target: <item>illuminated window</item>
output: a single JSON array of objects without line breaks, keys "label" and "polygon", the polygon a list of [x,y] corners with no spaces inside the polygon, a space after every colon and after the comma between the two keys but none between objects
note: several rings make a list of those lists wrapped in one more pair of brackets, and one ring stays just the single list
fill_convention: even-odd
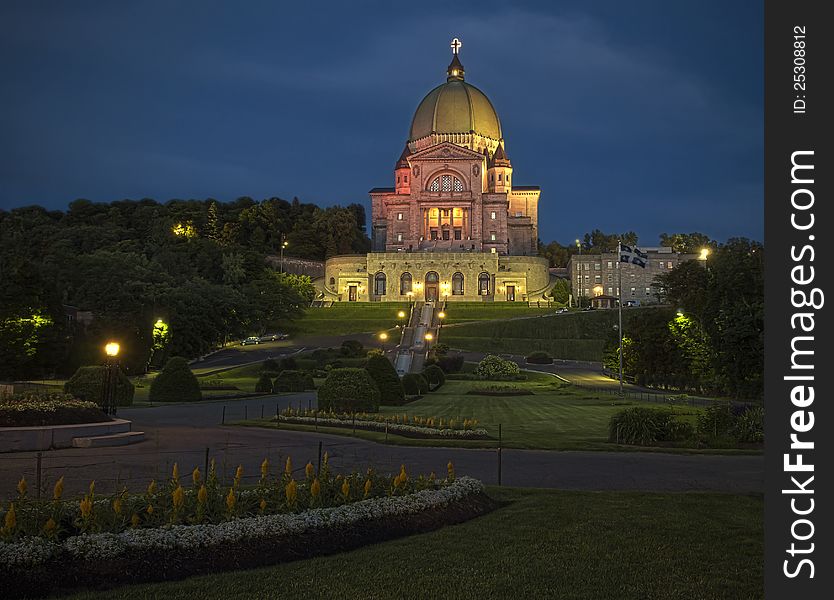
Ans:
[{"label": "illuminated window", "polygon": [[612,287],[608,287],[608,295],[613,295],[613,289]]},{"label": "illuminated window", "polygon": [[584,277],[584,281],[586,284],[590,283],[590,277],[589,275],[585,275]]},{"label": "illuminated window", "polygon": [[462,181],[458,178],[451,175],[442,175],[433,179],[427,190],[434,192],[449,192],[453,191],[458,192],[462,192],[464,188]]},{"label": "illuminated window", "polygon": [[613,264],[612,261],[608,261],[607,264],[607,268],[609,269],[613,268]]},{"label": "illuminated window", "polygon": [[496,232],[490,232],[490,239],[491,241],[495,241],[497,240],[497,236]]},{"label": "illuminated window", "polygon": [[597,271],[601,270],[601,264],[599,263],[595,263],[594,266],[594,270]]},{"label": "illuminated window", "polygon": [[384,273],[380,272],[375,275],[374,282],[374,291],[375,295],[386,295],[386,277]]},{"label": "illuminated window", "polygon": [[401,213],[397,213],[397,220],[402,221],[404,216],[403,213],[399,212]]},{"label": "illuminated window", "polygon": [[458,272],[453,275],[452,280],[452,295],[464,295],[464,277],[462,273]]},{"label": "illuminated window", "polygon": [[601,275],[595,275],[595,283],[601,283]]},{"label": "illuminated window", "polygon": [[492,211],[494,212],[491,212],[491,219],[494,220],[495,220],[497,216],[496,212]]},{"label": "illuminated window", "polygon": [[397,233],[397,240],[398,242],[402,242],[403,240],[403,234],[401,233]]}]

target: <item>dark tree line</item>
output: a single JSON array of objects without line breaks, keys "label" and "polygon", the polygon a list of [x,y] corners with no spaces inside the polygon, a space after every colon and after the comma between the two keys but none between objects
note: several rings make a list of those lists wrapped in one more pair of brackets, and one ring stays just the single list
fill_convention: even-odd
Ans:
[{"label": "dark tree line", "polygon": [[[123,364],[132,372],[142,371],[150,360],[157,362],[170,355],[197,356],[229,338],[288,327],[309,301],[313,290],[308,278],[278,273],[268,268],[264,257],[276,253],[286,241],[286,255],[319,260],[337,254],[367,251],[370,242],[364,232],[365,213],[361,205],[321,209],[316,205],[273,198],[259,202],[248,197],[231,202],[175,200],[162,204],[151,199],[96,203],[81,199],[71,203],[66,211],[50,211],[34,205],[0,213],[0,379],[72,374],[78,365],[100,363],[102,341],[111,338],[123,342]],[[65,305],[93,313],[89,325],[67,321]],[[153,326],[159,318],[168,325],[164,348],[154,341]]]}]

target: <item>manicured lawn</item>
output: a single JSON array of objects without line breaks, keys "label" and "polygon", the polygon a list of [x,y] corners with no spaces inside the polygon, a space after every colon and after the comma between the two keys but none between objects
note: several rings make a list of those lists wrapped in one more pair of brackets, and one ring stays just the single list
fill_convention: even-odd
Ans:
[{"label": "manicured lawn", "polygon": [[[398,407],[381,407],[380,412],[385,414],[414,415],[461,420],[466,418],[478,420],[478,426],[484,427],[494,439],[498,437],[498,425],[502,425],[502,442],[504,447],[513,448],[560,450],[650,450],[644,447],[620,446],[608,442],[608,424],[612,415],[630,406],[642,405],[653,407],[664,406],[654,403],[622,402],[609,395],[597,395],[587,390],[566,384],[547,374],[526,371],[528,380],[519,382],[501,382],[496,385],[520,387],[533,391],[535,395],[500,397],[469,395],[466,391],[491,384],[483,381],[448,381],[440,389],[404,406]],[[497,440],[413,439],[388,433],[387,443],[424,446],[465,447],[496,447]],[[684,419],[694,422],[700,409],[688,406],[676,405],[670,407]],[[360,438],[379,442],[386,441],[385,433],[358,430],[355,435]],[[354,435],[350,427],[342,428],[319,427],[319,431],[348,435]],[[282,424],[283,428],[312,431],[313,426]],[[263,425],[263,422],[251,421],[246,425]],[[663,448],[690,452],[698,450]],[[721,450],[723,454],[734,450]]]},{"label": "manicured lawn", "polygon": [[308,308],[301,319],[294,324],[296,337],[303,335],[344,335],[356,333],[373,333],[391,329],[400,322],[397,316],[398,312],[404,310],[408,315],[410,307],[406,304],[394,303],[368,303],[364,304],[338,304],[328,308]]},{"label": "manicured lawn", "polygon": [[281,598],[307,600],[314,598],[351,599],[427,598],[481,600],[495,598],[555,598],[575,600],[689,600],[695,598],[750,599],[763,597],[763,504],[762,497],[699,493],[580,492],[545,490],[489,488],[490,495],[509,504],[494,512],[463,524],[330,556],[304,560],[254,570],[195,577],[181,582],[131,586],[100,594],[82,593],[70,597],[75,599],[113,597],[137,600],[147,598]]},{"label": "manicured lawn", "polygon": [[478,321],[502,320],[520,317],[538,316],[556,313],[557,308],[554,304],[549,308],[545,306],[539,308],[520,303],[501,302],[483,303],[465,303],[449,302],[446,307],[444,323],[449,324],[454,324]]}]

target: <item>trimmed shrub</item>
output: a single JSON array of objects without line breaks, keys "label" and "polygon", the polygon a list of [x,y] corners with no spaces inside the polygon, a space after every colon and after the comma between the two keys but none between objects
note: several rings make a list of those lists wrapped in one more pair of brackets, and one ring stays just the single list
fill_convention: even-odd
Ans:
[{"label": "trimmed shrub", "polygon": [[441,368],[436,365],[429,365],[424,370],[422,374],[428,382],[430,391],[435,390],[442,386],[445,382],[446,379],[445,374]]},{"label": "trimmed shrub", "polygon": [[45,392],[28,392],[0,397],[0,427],[18,427],[60,425],[83,423],[105,422],[111,419],[101,411],[97,403],[77,399],[68,393]]},{"label": "trimmed shrub", "polygon": [[316,388],[313,375],[310,371],[303,371],[302,374],[304,381],[305,390],[315,390]]},{"label": "trimmed shrub", "polygon": [[379,408],[380,393],[375,383],[367,371],[361,368],[333,368],[324,383],[319,387],[317,396],[319,409],[337,412],[353,413],[358,412],[377,412]]},{"label": "trimmed shrub", "polygon": [[631,407],[612,416],[609,425],[609,441],[624,444],[649,446],[661,441],[669,441],[672,437],[671,423],[674,419],[672,414],[669,410],[639,407]]},{"label": "trimmed shrub", "polygon": [[543,351],[535,351],[530,354],[526,357],[526,361],[531,364],[553,364],[553,359],[547,352]]},{"label": "trimmed shrub", "polygon": [[287,356],[280,359],[280,370],[298,370],[299,368],[298,364],[295,358],[291,356]]},{"label": "trimmed shrub", "polygon": [[197,378],[190,369],[186,360],[180,357],[173,357],[168,361],[163,369],[150,385],[149,398],[151,402],[189,402],[202,400],[202,395]]},{"label": "trimmed shrub", "polygon": [[260,376],[255,386],[255,392],[271,392],[273,387],[272,383],[272,379],[267,372],[263,372]]},{"label": "trimmed shrub", "polygon": [[272,387],[272,391],[276,393],[281,392],[301,392],[307,390],[307,376],[302,372],[295,370],[284,370],[276,378]]},{"label": "trimmed shrub", "polygon": [[507,378],[513,378],[520,375],[520,368],[515,362],[493,355],[488,355],[480,361],[474,372],[477,377],[487,380],[501,380]]},{"label": "trimmed shrub", "polygon": [[[79,368],[64,385],[64,391],[78,399],[96,403],[101,407],[104,398],[105,366],[85,366]],[[125,374],[118,368],[113,368],[113,375],[115,379],[114,393],[116,406],[128,406],[132,405],[134,394],[134,387]]]},{"label": "trimmed shrub", "polygon": [[401,380],[405,393],[409,396],[425,395],[429,390],[429,383],[423,375],[418,373],[406,373]]},{"label": "trimmed shrub", "polygon": [[388,359],[380,353],[369,353],[368,359],[365,368],[376,384],[380,392],[380,404],[383,405],[395,406],[405,404],[406,400],[403,385],[394,367]]},{"label": "trimmed shrub", "polygon": [[464,363],[464,356],[461,354],[457,354],[453,355],[442,355],[437,357],[437,365],[447,374],[459,372],[463,367]]},{"label": "trimmed shrub", "polygon": [[346,340],[342,342],[340,350],[342,355],[346,357],[356,357],[360,356],[363,349],[363,344],[357,340]]},{"label": "trimmed shrub", "polygon": [[739,442],[748,443],[762,443],[764,440],[764,411],[762,407],[752,407],[747,410],[737,418],[733,427],[732,434]]}]

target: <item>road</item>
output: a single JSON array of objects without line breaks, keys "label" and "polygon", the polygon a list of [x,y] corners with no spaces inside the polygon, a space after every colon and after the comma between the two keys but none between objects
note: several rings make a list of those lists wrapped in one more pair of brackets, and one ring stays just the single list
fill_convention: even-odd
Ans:
[{"label": "road", "polygon": [[[65,475],[67,492],[81,492],[93,478],[102,493],[124,485],[141,491],[151,479],[164,480],[176,461],[184,476],[195,466],[204,467],[206,449],[228,479],[239,463],[252,483],[257,478],[261,461],[268,457],[275,470],[290,455],[300,476],[306,461],[317,462],[319,441],[332,458],[331,464],[339,470],[364,470],[370,466],[385,471],[397,471],[402,463],[412,473],[445,473],[447,464],[451,459],[458,474],[469,474],[491,484],[497,483],[498,453],[492,449],[424,448],[386,445],[353,438],[324,434],[220,425],[226,405],[226,422],[275,413],[276,407],[316,405],[313,393],[228,401],[206,402],[120,410],[119,416],[133,420],[134,429],[145,431],[148,438],[143,443],[117,448],[57,450],[43,453],[42,470],[47,492],[56,478]],[[505,449],[501,452],[503,485],[586,490],[717,491],[737,493],[760,493],[763,488],[763,456],[686,455],[642,452],[561,452]],[[35,481],[36,453],[0,454],[0,498],[12,496],[19,476],[24,474],[30,483]]]}]

